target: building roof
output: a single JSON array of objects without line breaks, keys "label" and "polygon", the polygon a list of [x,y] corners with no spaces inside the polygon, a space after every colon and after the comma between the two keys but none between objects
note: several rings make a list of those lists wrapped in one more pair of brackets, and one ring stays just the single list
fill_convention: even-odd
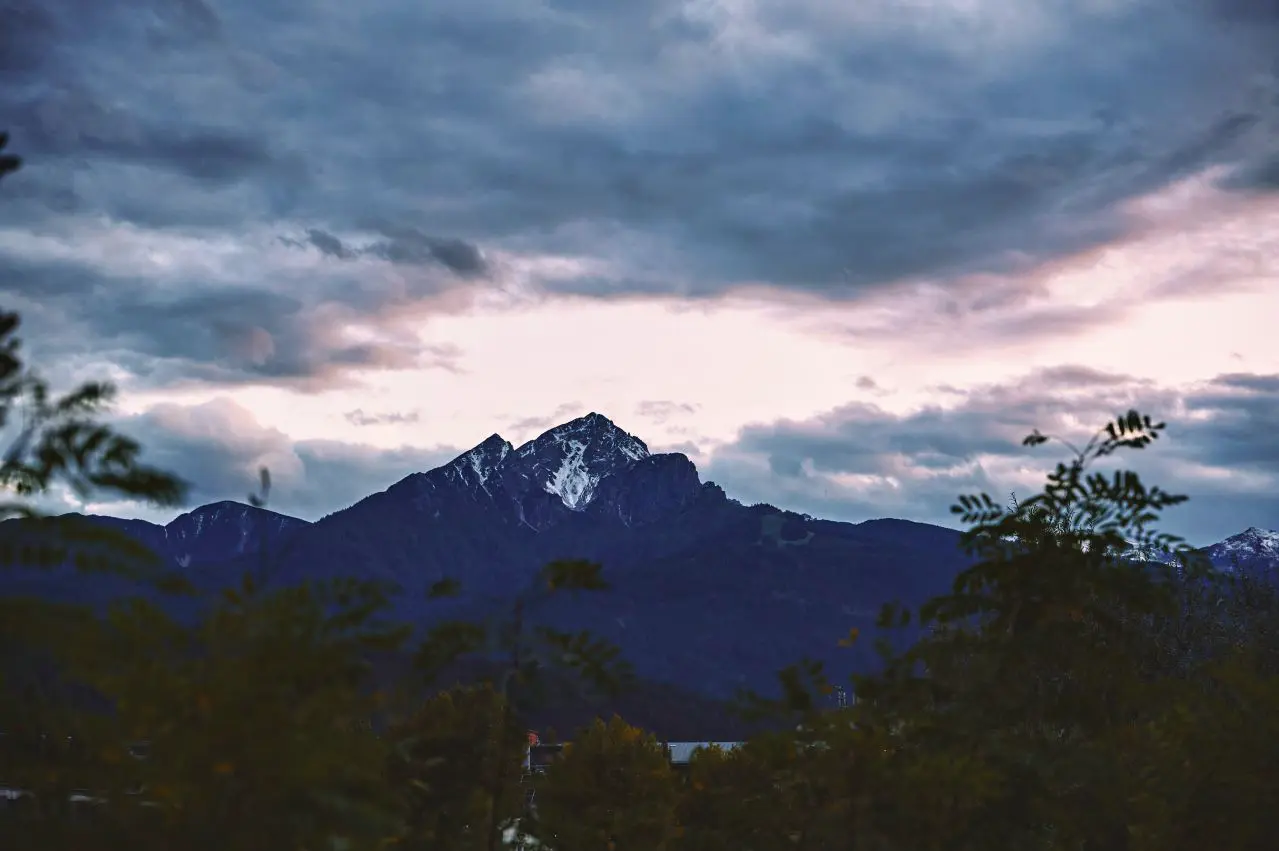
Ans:
[{"label": "building roof", "polygon": [[694,751],[707,747],[716,746],[724,750],[731,750],[740,746],[742,742],[668,742],[667,746],[672,763],[680,764],[689,762]]}]

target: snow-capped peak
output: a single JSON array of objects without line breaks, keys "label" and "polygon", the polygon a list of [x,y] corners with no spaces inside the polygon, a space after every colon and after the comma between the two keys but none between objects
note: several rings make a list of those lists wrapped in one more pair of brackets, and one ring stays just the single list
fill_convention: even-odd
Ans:
[{"label": "snow-capped peak", "polygon": [[631,461],[641,460],[651,454],[643,441],[618,427],[610,420],[594,411],[584,416],[555,427],[541,436],[538,440],[549,436],[559,441],[578,440],[598,443],[601,450],[619,454]]},{"label": "snow-capped peak", "polygon": [[1270,554],[1279,555],[1279,532],[1255,527],[1250,527],[1240,536],[1247,539]]},{"label": "snow-capped peak", "polygon": [[495,473],[512,450],[513,446],[499,435],[495,433],[473,448],[454,459],[446,468],[451,474],[480,487],[487,492],[489,483]]},{"label": "snow-capped peak", "polygon": [[651,455],[643,441],[619,428],[606,417],[594,412],[555,427],[520,447],[510,462],[512,478],[554,494],[570,509],[581,510],[592,500],[597,485],[604,477]]},{"label": "snow-capped peak", "polygon": [[1279,532],[1251,527],[1243,532],[1227,538],[1209,548],[1209,553],[1214,562],[1229,562],[1232,556],[1242,558],[1259,558],[1271,560],[1279,560]]},{"label": "snow-capped peak", "polygon": [[497,499],[500,494],[519,501],[532,492],[542,491],[556,495],[567,508],[580,511],[590,503],[601,480],[651,455],[643,441],[619,428],[605,416],[593,413],[554,427],[516,449],[496,433],[472,449],[458,456],[448,463],[427,473],[414,474],[403,481],[413,483],[414,500],[427,499],[439,485],[449,481]]}]

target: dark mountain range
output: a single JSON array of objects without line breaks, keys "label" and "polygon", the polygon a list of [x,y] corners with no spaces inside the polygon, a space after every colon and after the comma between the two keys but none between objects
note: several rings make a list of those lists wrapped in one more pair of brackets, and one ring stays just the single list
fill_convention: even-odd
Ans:
[{"label": "dark mountain range", "polygon": [[309,522],[264,509],[231,501],[223,501],[203,506],[181,515],[163,526],[138,520],[124,520],[91,516],[93,520],[116,525],[180,568],[187,568],[194,564],[227,561],[281,544],[294,531],[309,526]]},{"label": "dark mountain range", "polygon": [[[837,676],[873,665],[872,624],[882,603],[895,599],[914,605],[945,589],[966,562],[954,530],[901,520],[838,523],[729,499],[715,483],[702,483],[692,462],[682,454],[651,454],[644,443],[595,412],[546,432],[517,449],[496,434],[442,467],[409,475],[385,490],[312,524],[238,503],[223,502],[193,510],[165,526],[100,517],[145,542],[203,586],[222,584],[246,570],[263,571],[269,583],[348,575],[393,581],[403,589],[396,614],[422,626],[443,615],[484,617],[505,607],[545,562],[559,558],[584,558],[602,563],[611,590],[555,599],[532,617],[567,629],[586,628],[619,644],[642,678],[710,696],[726,696],[740,685],[770,691],[777,670],[806,656],[822,659]],[[1279,561],[1279,534],[1252,530],[1208,549],[1215,561],[1243,554],[1245,563]],[[60,570],[39,580],[39,593],[98,600],[125,588],[119,580],[85,580]],[[445,576],[461,581],[463,596],[443,604],[425,599],[427,588]],[[854,626],[868,639],[849,651],[835,645]]]}]

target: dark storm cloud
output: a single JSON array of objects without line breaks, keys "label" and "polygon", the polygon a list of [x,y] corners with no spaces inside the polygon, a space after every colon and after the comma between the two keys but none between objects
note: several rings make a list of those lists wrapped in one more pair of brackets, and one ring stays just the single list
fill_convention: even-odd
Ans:
[{"label": "dark storm cloud", "polygon": [[[231,99],[218,113],[238,119],[241,139],[205,140],[213,174],[229,172],[231,163],[262,163],[266,138],[299,140],[328,178],[298,201],[299,211],[347,224],[359,218],[390,217],[430,195],[449,202],[421,230],[434,234],[450,221],[511,239],[594,218],[660,232],[678,221],[689,233],[669,238],[720,278],[748,273],[788,283],[839,286],[956,266],[991,264],[990,254],[1027,245],[1048,254],[1106,235],[1104,225],[1082,233],[1055,218],[1062,206],[1099,213],[1116,197],[1143,190],[1222,155],[1255,116],[1245,111],[1216,117],[1230,74],[1244,72],[1242,61],[1217,62],[1229,47],[1224,34],[1185,33],[1184,15],[1199,8],[1192,2],[1136,5],[1130,15],[1098,20],[1081,13],[1062,16],[1068,42],[1045,47],[1035,63],[984,84],[959,85],[954,78],[966,67],[950,48],[962,34],[821,33],[819,18],[762,21],[812,40],[814,56],[784,62],[762,61],[749,79],[695,78],[661,95],[644,89],[665,57],[685,49],[709,57],[717,26],[666,3],[549,7],[449,3],[388,5],[357,16],[320,1],[291,13],[281,4],[223,4],[226,38],[211,40],[198,56],[210,74],[227,62],[227,43],[279,70],[273,89],[251,99],[243,79],[220,87]],[[614,78],[641,101],[642,116],[619,124],[597,117],[565,122],[531,101],[524,84],[566,69],[589,82]],[[906,71],[919,109],[884,127],[838,115],[856,84],[881,84]],[[117,3],[112,22],[167,9],[171,27],[202,33],[213,15],[185,10],[187,3]],[[461,246],[391,238],[383,249],[390,256],[453,257],[464,268],[476,258]],[[184,164],[198,137],[156,144],[158,158]],[[65,28],[59,47],[103,48],[77,29]],[[1151,96],[1177,86],[1178,113],[1160,112]],[[406,67],[395,45],[411,46],[432,61]],[[172,94],[185,108],[176,117],[189,129],[193,104],[174,83]],[[1247,4],[1225,4],[1213,14],[1230,18],[1256,14]],[[876,180],[830,180],[832,169],[880,175]],[[342,121],[358,107],[371,132]],[[572,109],[577,92],[565,89],[558,107]],[[1160,59],[1138,36],[1171,54]],[[330,53],[340,32],[341,63]],[[1088,57],[1109,50],[1108,65]],[[121,110],[151,112],[139,101]]]},{"label": "dark storm cloud", "polygon": [[[1169,515],[1167,529],[1201,543],[1212,543],[1252,525],[1279,529],[1279,375],[1229,374],[1180,392],[1124,377],[1075,366],[1033,374],[1015,383],[977,388],[949,408],[931,407],[902,417],[859,402],[801,422],[785,421],[743,429],[735,442],[717,448],[705,473],[743,501],[770,501],[785,507],[835,519],[859,520],[884,516],[908,516],[949,526],[949,507],[960,493],[987,492],[999,500],[1011,491],[1038,490],[1048,469],[1071,453],[1060,443],[1027,450],[1020,440],[1035,428],[1081,446],[1095,430],[1132,407],[1170,423],[1164,438],[1145,451],[1121,456],[1118,462],[1168,490],[1191,494],[1191,504]],[[1035,471],[1030,482],[1020,470]]]},{"label": "dark storm cloud", "polygon": [[1279,28],[1279,3],[1274,0],[1201,0],[1214,12],[1226,19],[1250,25],[1266,25]]},{"label": "dark storm cloud", "polygon": [[196,124],[176,128],[99,103],[85,90],[68,87],[15,105],[10,115],[28,150],[37,151],[47,165],[59,161],[73,167],[92,161],[138,166],[148,169],[171,171],[204,185],[221,185],[257,178],[270,178],[273,172],[290,171],[295,178],[305,177],[298,159],[277,153],[263,132],[250,128],[221,128]]},{"label": "dark storm cloud", "polygon": [[[1277,153],[1273,5],[1239,0],[1135,0],[1110,7],[1026,0],[1025,14],[989,21],[1013,6],[997,1],[945,6],[925,21],[890,3],[685,4],[667,0],[618,4],[389,0],[371,7],[326,0],[121,0],[15,0],[0,31],[0,112],[28,166],[1,186],[0,225],[35,228],[103,218],[155,230],[237,241],[250,230],[288,235],[337,260],[392,263],[406,276],[399,299],[344,278],[337,302],[359,319],[439,293],[430,271],[447,272],[482,288],[492,252],[568,253],[606,260],[612,272],[548,282],[548,289],[604,297],[638,293],[713,296],[744,280],[844,299],[901,279],[1017,269],[1114,240],[1128,227],[1115,205],[1215,163],[1232,169],[1224,186],[1269,192]],[[278,280],[273,269],[241,287],[260,290],[261,323],[219,301],[189,335],[163,329],[122,339],[112,323],[73,319],[80,327],[199,374],[229,349],[261,364],[226,376],[335,375],[344,368],[411,363],[411,341],[344,344],[315,289],[336,286],[332,281]],[[1025,331],[1069,332],[1096,317],[1059,313],[1024,317]],[[50,268],[25,287],[66,290],[63,270]],[[177,321],[184,309],[168,305],[151,319]],[[85,272],[87,291],[114,283]],[[220,287],[192,280],[191,291]]]},{"label": "dark storm cloud", "polygon": [[[113,37],[124,35],[145,36],[151,45],[175,46],[179,42],[207,43],[218,39],[222,33],[222,22],[216,11],[203,0],[135,0],[122,4],[105,4],[90,0],[7,0],[2,8],[4,40],[0,44],[0,68],[24,72],[55,74],[69,62],[66,53],[70,48],[90,46],[101,48]],[[14,60],[9,57],[19,52],[25,61]]]},{"label": "dark storm cloud", "polygon": [[371,256],[402,265],[418,265],[439,264],[461,276],[477,276],[487,271],[487,264],[478,246],[460,239],[433,236],[414,229],[383,226],[381,230],[386,238],[358,248],[349,246],[338,237],[321,229],[308,229],[304,240],[281,236],[282,243],[295,247],[312,246],[326,256],[346,260],[362,256]]},{"label": "dark storm cloud", "polygon": [[[356,256],[356,252],[346,247],[339,238],[322,230],[312,228],[307,230],[307,243],[318,250],[323,254],[340,259],[350,259]],[[282,238],[286,243],[294,245],[303,245],[300,241]]]},{"label": "dark storm cloud", "polygon": [[431,262],[440,263],[458,274],[475,275],[485,271],[486,264],[478,247],[463,240],[430,236],[412,228],[386,228],[386,240],[376,242],[363,252],[397,263],[413,265]]},{"label": "dark storm cloud", "polygon": [[104,342],[139,351],[149,351],[153,356],[176,362],[194,378],[210,381],[265,379],[322,379],[347,366],[406,366],[415,364],[417,352],[401,343],[350,343],[342,339],[337,326],[324,323],[322,316],[303,310],[303,303],[288,296],[265,292],[208,289],[165,301],[143,292],[117,298],[121,311],[115,315],[116,331],[113,335],[102,334]]},{"label": "dark storm cloud", "polygon": [[[305,169],[297,156],[277,149],[265,128],[233,120],[220,127],[207,123],[214,104],[206,102],[203,118],[198,111],[174,117],[164,105],[173,92],[153,95],[164,75],[147,60],[172,58],[176,51],[220,44],[221,22],[215,11],[201,0],[138,0],[122,4],[89,3],[82,0],[10,0],[0,12],[5,17],[0,32],[0,68],[12,74],[0,99],[0,113],[38,170],[18,177],[17,182],[56,182],[57,172],[82,174],[108,166],[134,166],[157,171],[172,171],[191,180],[195,188],[247,180],[306,179]],[[136,98],[139,87],[150,90],[151,97]]]},{"label": "dark storm cloud", "polygon": [[[1206,387],[1187,395],[1186,402],[1189,408],[1208,419],[1188,422],[1183,427],[1199,441],[1203,460],[1218,467],[1272,476],[1279,481],[1279,375],[1231,374],[1220,376]],[[1279,525],[1279,516],[1270,525]]]},{"label": "dark storm cloud", "polygon": [[9,75],[26,74],[40,69],[45,63],[47,46],[56,41],[58,33],[57,21],[44,5],[33,0],[32,2],[15,2],[0,8],[4,26],[0,26],[0,72]]},{"label": "dark storm cloud", "polygon": [[355,369],[418,367],[460,372],[462,352],[450,343],[426,343],[388,327],[373,339],[350,340],[346,328],[364,323],[394,306],[393,295],[368,291],[341,280],[327,289],[312,286],[296,295],[267,289],[206,283],[198,279],[162,286],[102,273],[73,261],[12,262],[0,252],[0,273],[10,293],[39,306],[26,332],[34,353],[42,363],[83,352],[91,344],[149,384],[167,384],[194,381],[218,384],[261,382],[303,387],[330,387],[342,384]]},{"label": "dark storm cloud", "polygon": [[1279,192],[1279,152],[1270,157],[1250,164],[1237,170],[1222,182],[1223,186],[1235,190],[1267,193]]}]

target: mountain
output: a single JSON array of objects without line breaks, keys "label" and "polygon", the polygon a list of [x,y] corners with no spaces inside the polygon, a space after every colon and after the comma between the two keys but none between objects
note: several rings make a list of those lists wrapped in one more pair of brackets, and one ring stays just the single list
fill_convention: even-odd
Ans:
[{"label": "mountain", "polygon": [[[1195,554],[1205,557],[1216,570],[1229,573],[1279,576],[1279,532],[1251,527],[1245,531],[1212,545],[1194,550]],[[1176,562],[1176,555],[1154,547],[1131,544],[1124,554],[1130,561],[1169,564]]]},{"label": "mountain", "polygon": [[[771,691],[778,670],[807,656],[823,660],[835,676],[874,666],[874,620],[883,602],[896,599],[913,606],[946,589],[969,560],[958,548],[958,531],[891,518],[855,524],[825,521],[763,505],[743,505],[700,477],[693,463],[681,453],[652,453],[642,441],[595,412],[549,430],[517,448],[496,434],[439,468],[409,475],[382,491],[311,524],[233,502],[201,507],[164,526],[103,518],[151,544],[201,586],[221,585],[268,562],[270,583],[349,575],[392,581],[402,587],[395,613],[421,627],[441,617],[485,617],[504,610],[546,561],[578,557],[600,562],[612,587],[605,592],[555,598],[529,618],[565,629],[588,629],[618,644],[643,679],[718,698],[742,687]],[[464,593],[455,601],[427,601],[426,590],[445,576],[459,580]],[[1249,529],[1234,551],[1266,557],[1266,533]],[[107,588],[79,578],[72,584],[78,595],[106,595]],[[835,645],[854,626],[866,637],[850,651]],[[49,584],[43,593],[66,593]]]},{"label": "mountain", "polygon": [[1240,570],[1246,572],[1279,572],[1279,532],[1251,527],[1242,533],[1235,535],[1202,550],[1217,568],[1223,570]]},{"label": "mountain", "polygon": [[270,546],[287,539],[293,532],[312,525],[306,521],[266,509],[229,501],[222,501],[202,506],[179,516],[167,524],[162,525],[136,519],[124,519],[94,515],[67,514],[63,518],[81,518],[95,524],[106,525],[125,532],[177,566],[185,567],[202,562],[223,561],[258,552],[264,544]]},{"label": "mountain", "polygon": [[[79,520],[94,526],[104,526],[123,533],[144,545],[159,558],[161,564],[180,571],[199,570],[203,565],[220,564],[262,555],[264,545],[271,552],[311,523],[269,510],[231,501],[222,501],[195,508],[162,525],[141,520],[77,514],[62,515],[58,520]],[[68,562],[50,569],[8,571],[0,569],[0,593],[24,593],[71,602],[94,603],[136,593],[157,599],[167,599],[142,588],[133,580],[107,574],[84,574]],[[49,543],[47,523],[10,519],[0,524],[0,567],[10,561],[9,554]],[[195,611],[189,601],[181,604],[182,611]],[[110,554],[110,548],[96,551]]]}]

